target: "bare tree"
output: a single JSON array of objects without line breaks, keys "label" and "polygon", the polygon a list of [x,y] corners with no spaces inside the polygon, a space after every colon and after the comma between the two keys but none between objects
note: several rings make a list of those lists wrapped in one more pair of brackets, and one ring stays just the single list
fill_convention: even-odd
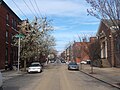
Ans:
[{"label": "bare tree", "polygon": [[[81,43],[84,43],[80,45],[82,46],[77,47],[76,51],[79,52],[79,53],[81,60],[85,57],[84,56],[88,55],[88,56],[91,61],[90,65],[91,67],[91,74],[95,72],[93,72],[93,67],[95,64],[96,62],[97,64],[97,66],[101,67],[101,62],[100,57],[101,49],[103,48],[100,47],[100,43],[98,39],[95,37],[88,37],[84,36],[84,39],[88,38],[91,39],[89,38],[94,38],[94,39],[92,42],[91,40],[87,41],[86,40]],[[81,37],[79,37],[79,38],[81,42]],[[81,70],[82,68],[82,63],[81,65]]]},{"label": "bare tree", "polygon": [[101,54],[101,49],[100,44],[98,39],[95,39],[95,41],[89,44],[88,49],[89,47],[89,54],[88,54],[90,58],[91,61],[90,65],[91,63],[91,74],[94,73],[93,71],[93,67],[96,63],[97,65],[96,66],[102,67],[101,59],[99,58],[101,58],[100,54],[101,56],[100,52]]},{"label": "bare tree", "polygon": [[120,17],[120,0],[86,0],[88,4],[89,3],[91,6],[91,8],[86,10],[88,11],[88,13],[93,16],[99,19],[102,19],[105,24],[106,24],[106,20],[109,20],[112,26],[116,26],[116,28],[118,31],[120,27],[119,23]]}]

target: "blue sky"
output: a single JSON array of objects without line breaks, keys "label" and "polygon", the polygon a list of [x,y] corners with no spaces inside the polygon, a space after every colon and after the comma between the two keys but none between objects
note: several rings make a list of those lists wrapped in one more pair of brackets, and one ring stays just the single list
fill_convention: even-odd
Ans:
[{"label": "blue sky", "polygon": [[[38,16],[39,13],[39,16],[47,16],[48,18],[53,20],[52,25],[53,25],[55,29],[53,33],[51,33],[55,36],[56,40],[56,49],[61,52],[62,51],[66,48],[66,46],[69,42],[73,42],[74,40],[79,41],[78,36],[82,37],[87,36],[85,35],[91,36],[95,35],[98,29],[100,21],[94,17],[93,17],[89,15],[88,17],[87,9],[91,7],[86,3],[86,1],[85,0],[4,0],[13,11],[22,19],[26,19],[25,15],[28,17],[26,18],[33,20],[35,15]],[[33,3],[31,5],[30,1]],[[19,10],[20,8],[22,11],[22,12]],[[15,6],[17,5],[18,7]],[[29,7],[26,6],[28,5]],[[26,1],[26,5],[25,3]],[[37,6],[36,5],[37,2]],[[33,7],[34,5],[34,9]],[[36,7],[38,6],[38,8]]]}]

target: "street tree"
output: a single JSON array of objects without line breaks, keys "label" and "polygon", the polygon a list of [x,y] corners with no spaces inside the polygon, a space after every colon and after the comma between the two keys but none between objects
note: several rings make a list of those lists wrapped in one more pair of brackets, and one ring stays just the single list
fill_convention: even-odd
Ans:
[{"label": "street tree", "polygon": [[[21,43],[20,52],[20,57],[21,59],[24,63],[24,70],[26,70],[26,62],[29,61],[31,57],[39,56],[37,55],[42,52],[43,52],[44,47],[44,43],[46,43],[46,44],[49,48],[48,42],[47,44],[46,41],[45,42],[44,37],[48,35],[53,29],[53,28],[50,21],[45,17],[46,18],[38,18],[40,19],[36,18],[31,22],[27,20],[24,20],[19,26],[19,34],[23,34],[24,36],[25,37],[21,38],[20,45]],[[18,43],[18,40],[16,40],[16,43]]]},{"label": "street tree", "polygon": [[89,15],[91,15],[99,19],[103,19],[102,20],[105,24],[106,25],[107,24],[106,21],[106,19],[108,23],[108,19],[109,20],[109,24],[113,25],[111,26],[116,26],[116,29],[119,30],[120,26],[119,22],[120,18],[120,11],[119,13],[120,9],[120,0],[86,0],[88,4],[89,3],[91,6],[91,8],[89,9],[87,9]]},{"label": "street tree", "polygon": [[95,65],[101,67],[102,67],[101,59],[101,55],[100,57],[101,53],[100,55],[102,48],[100,47],[100,43],[98,39],[96,37],[95,39],[92,43],[91,41],[88,47],[89,52],[85,50],[86,52],[86,54],[87,52],[91,61],[90,66],[91,64],[91,74],[95,73],[93,71],[93,66]]},{"label": "street tree", "polygon": [[[40,37],[38,41],[39,45],[38,47],[40,48],[38,48],[39,52],[38,53],[45,56],[47,58],[50,53],[52,53],[52,49],[56,49],[53,47],[56,45],[55,42],[55,38],[51,35],[49,33],[45,34],[41,36],[40,35],[41,39]],[[44,61],[43,59],[42,63]]]},{"label": "street tree", "polygon": [[[80,55],[79,56],[82,61],[87,55],[91,61],[90,65],[91,67],[91,72],[89,73],[95,73],[93,71],[93,67],[95,64],[100,67],[101,67],[101,63],[100,56],[101,50],[102,48],[100,46],[100,42],[99,41],[95,36],[89,37],[86,36],[82,37],[79,36],[79,39],[81,43],[82,44],[77,47],[76,48],[75,52],[77,53],[78,51],[78,55],[76,56]],[[81,70],[82,68],[82,63],[81,65]],[[89,38],[89,42],[88,39],[87,38]]]}]

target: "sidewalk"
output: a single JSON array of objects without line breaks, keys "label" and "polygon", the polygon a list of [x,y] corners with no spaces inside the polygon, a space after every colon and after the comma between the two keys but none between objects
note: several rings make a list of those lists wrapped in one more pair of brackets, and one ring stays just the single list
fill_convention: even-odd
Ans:
[{"label": "sidewalk", "polygon": [[120,68],[105,68],[93,67],[93,72],[95,73],[91,74],[90,75],[91,69],[90,65],[82,65],[82,69],[80,71],[94,78],[99,80],[112,86],[116,87],[120,89]]},{"label": "sidewalk", "polygon": [[6,79],[7,80],[11,78],[25,74],[26,72],[19,71],[19,72],[15,70],[9,71],[3,71],[2,69],[3,83]]}]

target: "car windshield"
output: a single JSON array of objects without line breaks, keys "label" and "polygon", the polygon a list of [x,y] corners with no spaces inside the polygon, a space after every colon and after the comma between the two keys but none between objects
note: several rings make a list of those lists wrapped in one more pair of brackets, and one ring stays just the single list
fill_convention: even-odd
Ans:
[{"label": "car windshield", "polygon": [[69,63],[69,65],[77,65],[77,63],[76,62],[73,62]]},{"label": "car windshield", "polygon": [[31,68],[32,67],[40,66],[40,64],[31,64]]}]

